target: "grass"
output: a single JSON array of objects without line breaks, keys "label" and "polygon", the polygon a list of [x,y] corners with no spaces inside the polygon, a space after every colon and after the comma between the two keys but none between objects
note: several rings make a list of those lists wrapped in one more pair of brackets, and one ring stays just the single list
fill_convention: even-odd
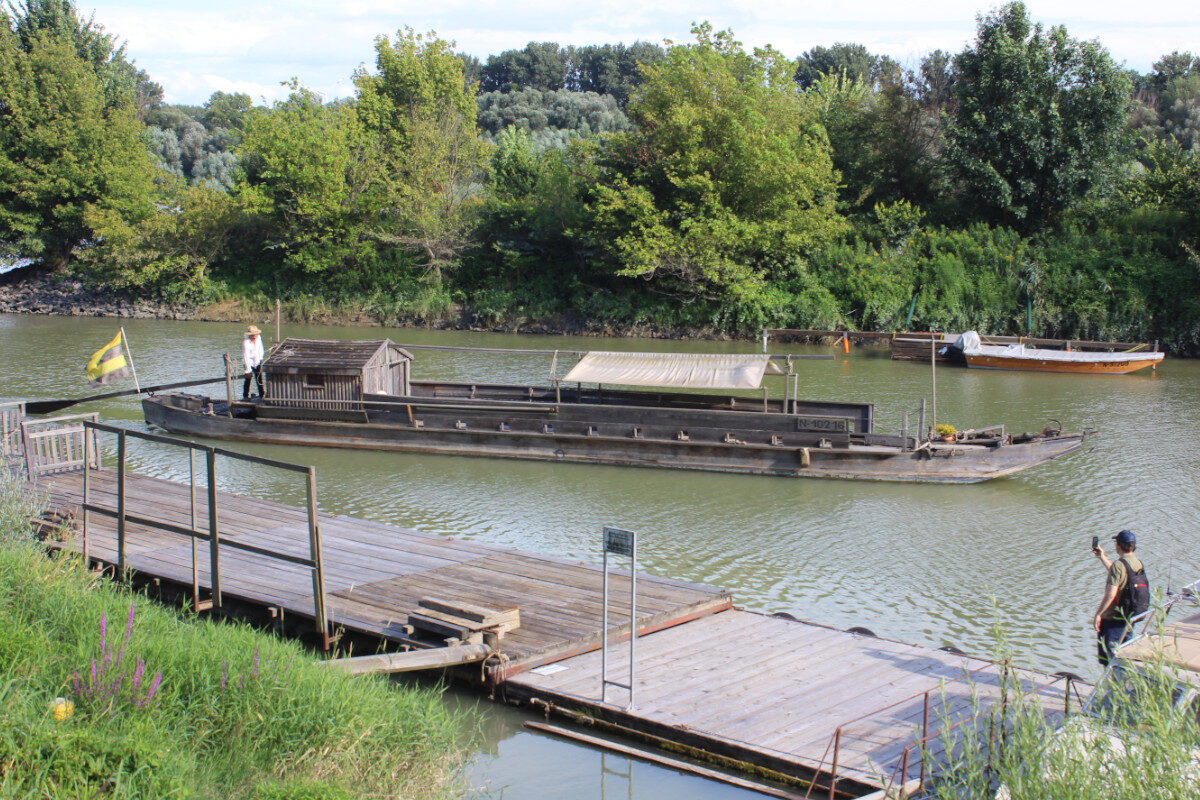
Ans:
[{"label": "grass", "polygon": [[[165,607],[84,570],[74,558],[49,559],[29,534],[29,519],[38,502],[0,466],[0,699],[0,798],[221,798],[323,800],[362,797],[436,798],[453,796],[459,787],[465,717],[449,712],[435,689],[402,688],[383,679],[346,677],[313,664],[313,656],[294,644],[240,625],[212,621]],[[53,713],[56,697],[75,704],[71,713]]]},{"label": "grass", "polygon": [[1046,708],[1034,697],[1022,695],[1014,676],[1007,677],[1008,696],[1012,699],[1006,713],[983,714],[977,726],[964,726],[942,737],[941,747],[955,754],[951,764],[937,769],[929,797],[939,800],[1192,800],[1200,794],[1200,723],[1197,718],[1197,701],[1183,711],[1175,707],[1174,676],[1162,663],[1143,663],[1139,669],[1126,669],[1118,682],[1123,691],[1110,693],[1110,702],[1097,704],[1090,715],[1075,713],[1064,719],[1059,701]]}]

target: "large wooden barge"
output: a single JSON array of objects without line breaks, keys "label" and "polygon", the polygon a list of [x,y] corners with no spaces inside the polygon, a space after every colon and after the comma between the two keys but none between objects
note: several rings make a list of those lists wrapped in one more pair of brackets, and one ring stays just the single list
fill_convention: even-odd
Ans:
[{"label": "large wooden barge", "polygon": [[[916,421],[913,432],[878,433],[873,404],[801,400],[786,388],[782,397],[718,394],[719,389],[758,387],[769,369],[793,386],[798,382],[790,362],[763,355],[588,353],[568,373],[545,386],[423,381],[410,379],[411,353],[389,341],[333,342],[288,338],[265,363],[266,397],[243,402],[182,393],[161,394],[142,401],[147,422],[172,432],[211,438],[271,443],[484,456],[790,476],[924,482],[971,483],[1011,474],[1081,449],[1088,432],[1068,433],[1053,429],[1010,436],[1001,425],[960,432],[949,442],[922,437],[923,420]],[[669,387],[655,390],[613,389],[613,384]],[[682,387],[704,387],[704,392],[677,391]]]}]

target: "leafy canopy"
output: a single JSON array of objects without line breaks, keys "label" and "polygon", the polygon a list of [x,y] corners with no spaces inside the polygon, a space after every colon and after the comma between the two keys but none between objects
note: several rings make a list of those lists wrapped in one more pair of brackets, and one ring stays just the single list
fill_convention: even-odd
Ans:
[{"label": "leafy canopy", "polygon": [[1106,180],[1125,138],[1125,111],[1129,100],[1130,80],[1098,42],[1072,40],[1063,25],[1046,30],[1030,21],[1024,3],[1013,2],[979,19],[975,43],[954,59],[957,101],[948,138],[948,164],[962,182],[961,191],[966,204],[984,220],[1035,231]]},{"label": "leafy canopy", "polygon": [[601,161],[605,173],[594,191],[594,243],[608,253],[617,275],[641,277],[670,294],[752,304],[761,298],[771,271],[792,268],[803,255],[841,230],[834,208],[836,183],[827,142],[816,108],[799,92],[792,78],[792,64],[771,47],[747,53],[728,31],[716,32],[707,24],[694,28],[695,44],[670,46],[664,61],[643,68],[643,84],[629,108],[639,130],[613,137]]}]

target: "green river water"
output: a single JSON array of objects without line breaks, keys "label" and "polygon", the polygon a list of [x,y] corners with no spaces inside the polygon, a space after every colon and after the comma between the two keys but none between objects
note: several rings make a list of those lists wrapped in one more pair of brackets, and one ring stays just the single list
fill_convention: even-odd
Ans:
[{"label": "green river water", "polygon": [[[234,444],[247,451],[317,466],[320,509],[576,559],[597,561],[601,525],[614,524],[640,531],[640,567],[648,572],[730,588],[738,605],[841,627],[864,626],[887,638],[987,655],[993,651],[992,623],[999,618],[1021,662],[1047,670],[1065,669],[1096,677],[1090,619],[1103,586],[1103,574],[1089,551],[1091,535],[1107,538],[1126,526],[1139,533],[1139,550],[1155,587],[1200,579],[1196,531],[1200,516],[1200,361],[1170,360],[1158,368],[1124,376],[1077,376],[981,371],[945,366],[938,368],[938,420],[964,428],[1004,423],[1010,431],[1039,430],[1053,417],[1068,431],[1093,426],[1101,432],[1085,451],[1012,477],[974,485],[940,486],[765,477],[439,456]],[[756,795],[576,747],[520,730],[521,714],[482,702],[485,738],[469,775],[481,796],[528,800],[546,797],[751,797]],[[0,399],[72,397],[89,394],[82,365],[122,324],[116,320],[0,315]],[[836,360],[800,362],[802,398],[875,402],[877,431],[898,431],[905,409],[914,423],[921,398],[931,396],[929,365],[890,361],[886,350],[854,350],[848,357],[828,348],[774,345],[772,352],[838,353]],[[127,334],[143,385],[220,375],[222,351],[240,356],[241,325],[127,319]],[[741,352],[758,350],[754,343],[544,337],[414,330],[286,325],[284,334],[322,338],[390,338],[401,343],[517,348]],[[550,357],[417,350],[413,378],[545,384]],[[237,463],[220,473],[221,488],[291,502],[301,499],[299,482],[253,465]],[[186,460],[144,444],[131,452],[138,470],[168,478],[187,478]],[[125,399],[79,407],[144,429],[138,401]]]}]

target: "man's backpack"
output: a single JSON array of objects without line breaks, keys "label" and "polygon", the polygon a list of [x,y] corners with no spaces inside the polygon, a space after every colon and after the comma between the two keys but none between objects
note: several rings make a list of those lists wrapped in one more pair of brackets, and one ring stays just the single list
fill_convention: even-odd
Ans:
[{"label": "man's backpack", "polygon": [[1122,556],[1119,560],[1124,566],[1126,571],[1126,581],[1118,599],[1118,606],[1127,621],[1148,610],[1150,603],[1150,589],[1144,566],[1136,572],[1132,571],[1131,564]]}]

